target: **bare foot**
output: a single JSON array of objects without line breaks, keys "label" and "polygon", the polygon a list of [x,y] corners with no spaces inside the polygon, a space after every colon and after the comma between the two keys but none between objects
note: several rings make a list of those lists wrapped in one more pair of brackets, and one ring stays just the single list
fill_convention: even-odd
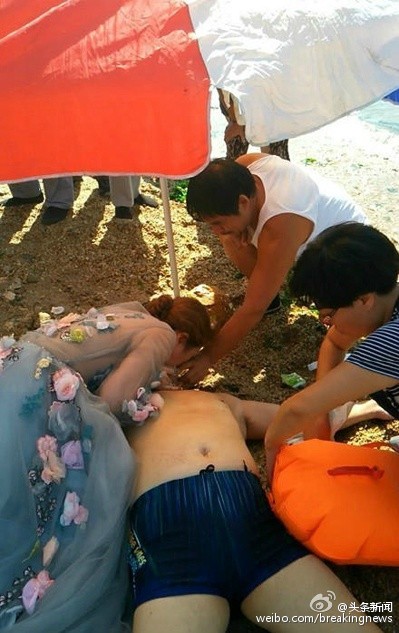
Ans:
[{"label": "bare foot", "polygon": [[350,411],[346,421],[344,423],[341,428],[345,428],[363,421],[376,419],[388,421],[393,419],[393,417],[373,400],[370,399],[365,401],[355,403]]}]

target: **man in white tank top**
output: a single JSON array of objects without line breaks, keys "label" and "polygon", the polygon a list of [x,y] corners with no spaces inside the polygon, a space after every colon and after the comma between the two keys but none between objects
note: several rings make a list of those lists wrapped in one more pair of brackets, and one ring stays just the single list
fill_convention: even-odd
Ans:
[{"label": "man in white tank top", "polygon": [[186,384],[195,384],[203,378],[216,361],[230,353],[259,322],[273,299],[278,293],[292,265],[307,243],[327,227],[350,221],[368,223],[363,211],[340,186],[323,178],[309,169],[271,155],[258,153],[241,156],[235,161],[227,159],[214,159],[204,171],[190,180],[187,196],[187,209],[194,219],[206,222],[221,241],[228,257],[249,280],[244,301],[218,333],[211,343],[205,347],[197,357],[185,364],[187,371],[185,378]]}]

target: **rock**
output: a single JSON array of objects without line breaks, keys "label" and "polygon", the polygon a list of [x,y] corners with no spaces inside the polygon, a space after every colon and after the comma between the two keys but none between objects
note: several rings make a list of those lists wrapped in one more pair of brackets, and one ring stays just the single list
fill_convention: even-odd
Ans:
[{"label": "rock", "polygon": [[34,273],[30,273],[27,275],[26,282],[26,283],[31,284],[38,283],[40,279],[39,275],[38,275]]},{"label": "rock", "polygon": [[21,279],[17,278],[15,278],[11,283],[9,287],[10,290],[12,291],[20,289],[22,286],[22,284]]},{"label": "rock", "polygon": [[200,301],[207,309],[213,329],[219,330],[228,319],[232,313],[233,307],[228,296],[216,287],[213,287],[206,284],[201,284],[190,290],[188,295]]},{"label": "rock", "polygon": [[16,327],[15,321],[11,320],[4,322],[4,324],[2,326],[2,333],[7,333],[14,334]]},{"label": "rock", "polygon": [[3,293],[3,298],[8,301],[11,302],[15,300],[16,296],[17,295],[13,292],[9,290]]}]

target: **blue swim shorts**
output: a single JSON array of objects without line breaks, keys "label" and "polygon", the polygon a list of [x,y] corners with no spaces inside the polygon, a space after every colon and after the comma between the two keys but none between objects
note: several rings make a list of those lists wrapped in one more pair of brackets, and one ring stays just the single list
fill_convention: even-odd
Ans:
[{"label": "blue swim shorts", "polygon": [[133,573],[134,607],[155,598],[193,594],[217,595],[226,598],[232,606],[238,606],[261,583],[292,562],[308,554],[307,550],[290,536],[282,524],[273,513],[257,476],[247,471],[216,471],[209,467],[196,475],[164,483],[150,490],[139,497],[131,509],[129,520],[130,562]]}]

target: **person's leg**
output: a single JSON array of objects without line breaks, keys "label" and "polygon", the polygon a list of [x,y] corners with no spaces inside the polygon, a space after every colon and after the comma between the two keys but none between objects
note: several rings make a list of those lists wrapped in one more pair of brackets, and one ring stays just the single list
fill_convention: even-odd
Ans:
[{"label": "person's leg", "polygon": [[134,204],[148,206],[152,208],[156,208],[159,206],[157,201],[152,197],[141,193],[140,190],[141,176],[132,176],[131,178],[133,194],[134,194]]},{"label": "person's leg", "polygon": [[35,204],[43,201],[43,195],[41,190],[39,180],[32,180],[8,184],[12,197],[6,200],[5,206],[20,206],[24,204]]},{"label": "person's leg", "polygon": [[141,177],[139,176],[131,176],[130,178],[131,182],[131,186],[133,195],[133,200],[135,200],[139,194],[140,192],[140,187]]},{"label": "person's leg", "polygon": [[135,186],[135,181],[133,177],[127,176],[110,176],[109,180],[110,190],[110,197],[111,201],[115,207],[115,218],[122,220],[131,220],[133,217],[133,213],[132,208],[134,204],[134,195],[133,186]]},{"label": "person's leg", "polygon": [[227,122],[224,134],[224,139],[226,146],[226,158],[235,159],[242,155],[246,154],[248,150],[249,144],[245,137],[245,126],[237,122],[234,105],[231,99],[227,104],[225,98],[228,94],[218,88],[219,102],[220,110],[225,117]]},{"label": "person's leg", "polygon": [[32,180],[28,181],[14,183],[10,183],[9,188],[13,196],[14,197],[23,198],[27,198],[37,196],[41,193],[40,185],[38,180]]},{"label": "person's leg", "polygon": [[[241,608],[244,615],[260,627],[274,633],[296,633],[300,631],[316,633],[328,633],[360,631],[371,633],[381,630],[373,623],[347,622],[351,615],[364,616],[362,612],[350,610],[349,606],[359,606],[350,592],[334,573],[321,561],[312,555],[298,559],[284,568],[259,585],[242,603]],[[349,608],[345,611],[339,610],[344,603]],[[327,616],[333,616],[333,622],[327,620]]]},{"label": "person's leg", "polygon": [[369,399],[363,402],[355,402],[347,418],[341,428],[346,428],[363,421],[375,419],[388,421],[393,419],[391,415],[381,407],[372,399]]},{"label": "person's leg", "polygon": [[225,129],[224,139],[226,144],[226,158],[235,159],[247,153],[249,144],[245,137],[245,127],[232,121],[228,123]]},{"label": "person's leg", "polygon": [[119,219],[132,219],[133,215],[132,208],[134,204],[139,205],[145,205],[155,208],[159,206],[156,200],[149,196],[140,193],[139,189],[141,180],[141,176],[120,176],[116,177],[112,176],[110,179],[110,193],[111,201],[114,205],[116,209],[115,217]]},{"label": "person's leg", "polygon": [[98,192],[100,196],[108,196],[110,193],[110,186],[109,177],[105,175],[97,175],[92,177],[97,181],[98,185]]},{"label": "person's leg", "polygon": [[61,209],[69,210],[73,206],[74,198],[73,177],[58,177],[56,178],[49,178],[43,179],[43,185],[45,193],[45,208],[54,207]]},{"label": "person's leg", "polygon": [[111,201],[115,207],[127,207],[131,208],[134,203],[134,196],[132,184],[132,180],[130,176],[110,176],[109,180],[110,188],[110,195]]},{"label": "person's leg", "polygon": [[[152,633],[160,631],[201,633],[205,631],[212,633],[223,633],[227,628],[229,617],[228,599],[220,596],[229,596],[229,574],[226,579],[226,559],[230,560],[227,549],[224,557],[219,544],[225,540],[226,520],[213,514],[212,509],[222,505],[221,481],[233,486],[236,480],[249,479],[249,475],[240,470],[238,474],[212,471],[166,482],[149,490],[138,497],[129,513],[130,528],[128,532],[129,558],[133,574],[133,633]],[[239,487],[236,483],[234,491]]]},{"label": "person's leg", "polygon": [[229,606],[227,601],[223,598],[211,595],[201,595],[197,594],[153,599],[142,604],[135,610],[133,621],[133,633],[153,633],[163,631],[177,633],[225,633],[229,620]]},{"label": "person's leg", "polygon": [[41,219],[41,223],[45,225],[49,225],[57,223],[63,220],[67,217],[68,210],[73,206],[74,198],[73,178],[70,175],[69,177],[47,178],[43,180],[43,185],[45,193],[45,201],[43,213]]},{"label": "person's leg", "polygon": [[376,419],[386,421],[393,420],[392,416],[381,407],[372,399],[365,400],[367,401],[352,403],[354,402],[349,402],[333,410],[329,415],[329,422],[331,434],[331,439],[334,439],[335,435],[339,430],[350,427],[364,421]]},{"label": "person's leg", "polygon": [[276,155],[286,160],[290,160],[288,145],[288,139],[284,139],[284,140],[273,142],[266,146],[261,147],[261,152],[267,154]]}]

